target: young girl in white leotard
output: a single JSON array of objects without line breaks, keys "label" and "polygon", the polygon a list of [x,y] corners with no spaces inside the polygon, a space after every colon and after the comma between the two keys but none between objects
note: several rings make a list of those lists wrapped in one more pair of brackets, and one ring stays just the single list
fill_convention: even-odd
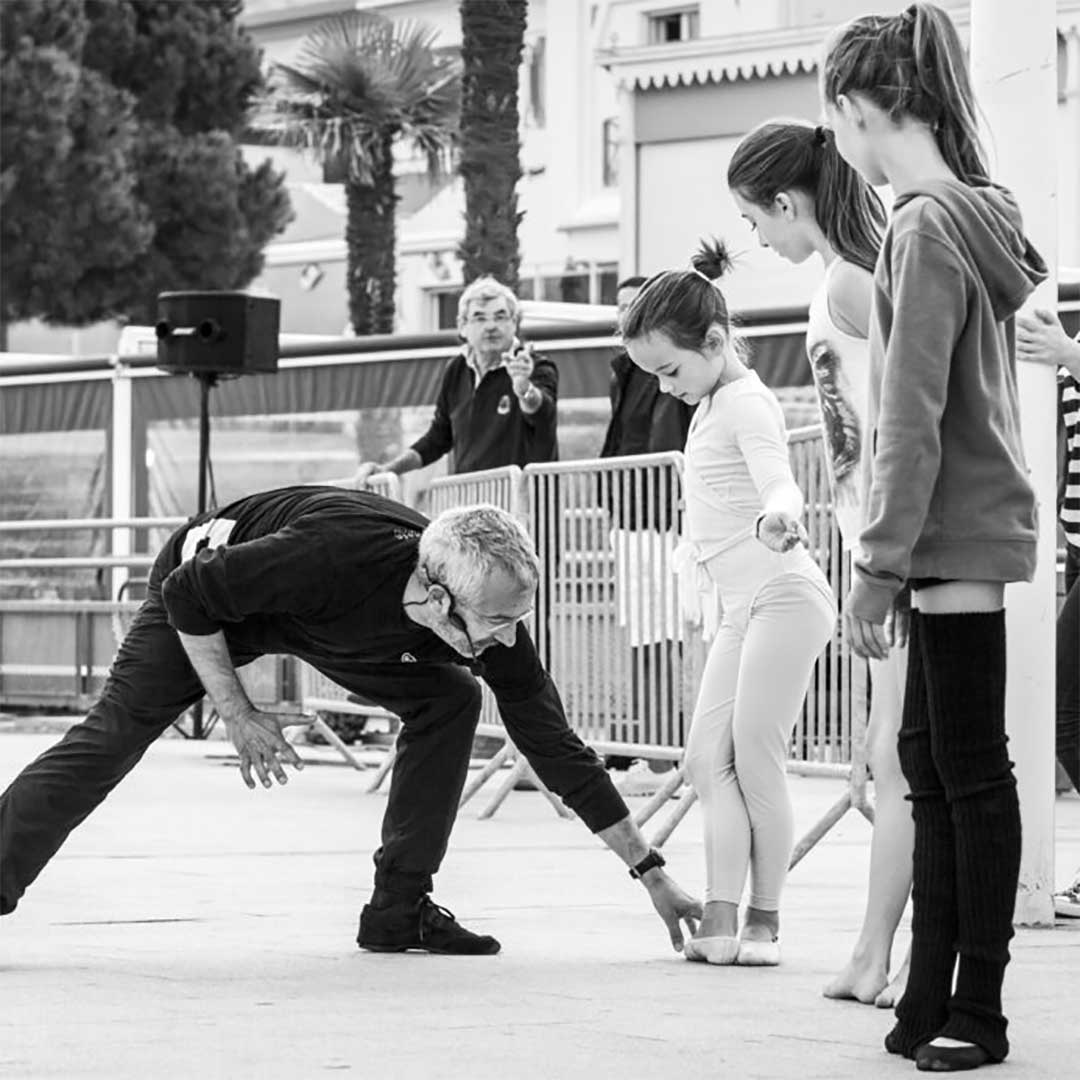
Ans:
[{"label": "young girl in white leotard", "polygon": [[[685,451],[686,535],[680,554],[720,595],[724,615],[708,654],[686,749],[685,767],[704,811],[707,884],[704,918],[685,948],[686,958],[718,964],[778,965],[780,900],[793,840],[793,823],[785,769],[788,742],[804,698],[813,664],[835,629],[835,605],[827,580],[806,549],[802,497],[791,472],[783,414],[775,397],[739,358],[722,292],[702,273],[670,271],[656,275],[645,285],[624,318],[623,337],[630,356],[639,367],[658,376],[660,389],[696,406]],[[749,878],[749,896],[740,926],[739,910]]]}]

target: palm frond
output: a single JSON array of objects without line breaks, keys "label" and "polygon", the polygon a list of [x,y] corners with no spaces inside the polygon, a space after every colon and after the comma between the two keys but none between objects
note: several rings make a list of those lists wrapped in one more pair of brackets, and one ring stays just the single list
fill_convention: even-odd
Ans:
[{"label": "palm frond", "polygon": [[275,63],[267,93],[257,106],[251,125],[269,133],[285,144],[305,149],[321,157],[348,155],[350,174],[364,183],[370,176],[370,167],[385,135],[404,137],[425,155],[431,173],[437,175],[448,169],[460,113],[460,58],[435,49],[437,30],[415,20],[393,21],[377,13],[353,11],[326,20],[305,38],[293,63]]}]

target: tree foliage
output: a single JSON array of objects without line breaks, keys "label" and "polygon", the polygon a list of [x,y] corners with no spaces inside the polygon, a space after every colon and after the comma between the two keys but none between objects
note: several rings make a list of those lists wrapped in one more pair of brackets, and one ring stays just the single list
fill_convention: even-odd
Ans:
[{"label": "tree foliage", "polygon": [[518,83],[527,17],[527,0],[461,0],[463,75],[459,170],[465,184],[465,236],[459,248],[466,283],[487,273],[517,291],[520,260],[517,230],[523,215],[517,211],[516,185],[521,176],[518,98]]},{"label": "tree foliage", "polygon": [[0,237],[3,253],[0,270],[4,321],[39,315],[60,322],[82,323],[110,315],[123,298],[120,282],[154,239],[147,207],[135,196],[137,178],[130,167],[138,132],[132,97],[80,63],[89,25],[80,0],[15,0],[0,7],[3,59],[0,71],[0,153],[2,163]]},{"label": "tree foliage", "polygon": [[323,164],[345,164],[348,313],[355,334],[389,333],[394,329],[395,299],[396,196],[392,149],[402,139],[425,155],[429,173],[436,177],[446,169],[457,128],[460,105],[460,66],[456,58],[435,47],[436,32],[424,24],[407,20],[392,21],[374,12],[352,12],[321,23],[303,42],[294,65],[276,64],[274,79],[255,123],[284,143],[313,153]]},{"label": "tree foliage", "polygon": [[241,0],[13,0],[0,5],[3,171],[0,175],[3,311],[6,321],[37,316],[49,322],[79,325],[111,317],[153,322],[157,293],[173,288],[243,288],[260,272],[264,245],[287,224],[291,214],[283,178],[266,165],[253,170],[244,163],[238,143],[252,98],[261,86],[258,51],[237,24]]}]

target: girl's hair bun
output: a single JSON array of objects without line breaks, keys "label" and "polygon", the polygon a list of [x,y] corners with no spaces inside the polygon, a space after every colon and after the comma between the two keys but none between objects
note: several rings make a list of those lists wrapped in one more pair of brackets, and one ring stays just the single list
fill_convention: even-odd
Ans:
[{"label": "girl's hair bun", "polygon": [[723,241],[718,238],[714,237],[710,240],[702,240],[699,249],[692,257],[691,262],[693,269],[712,281],[719,279],[731,270],[734,261],[732,256]]}]

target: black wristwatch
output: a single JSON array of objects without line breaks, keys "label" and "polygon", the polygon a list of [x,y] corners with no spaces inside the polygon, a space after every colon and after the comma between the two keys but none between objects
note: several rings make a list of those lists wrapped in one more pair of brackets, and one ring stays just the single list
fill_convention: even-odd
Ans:
[{"label": "black wristwatch", "polygon": [[666,861],[658,850],[654,848],[650,848],[649,852],[642,860],[629,870],[629,875],[634,879],[639,879],[647,872],[652,869],[662,867],[666,865]]}]

